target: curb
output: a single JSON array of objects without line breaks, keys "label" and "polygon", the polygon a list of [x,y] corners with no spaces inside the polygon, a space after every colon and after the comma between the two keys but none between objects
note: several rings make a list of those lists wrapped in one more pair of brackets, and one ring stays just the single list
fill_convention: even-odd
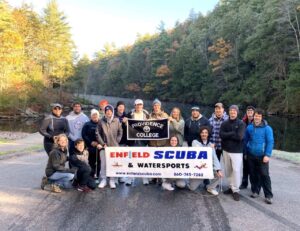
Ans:
[{"label": "curb", "polygon": [[44,149],[41,149],[33,151],[28,151],[12,153],[8,154],[0,155],[0,161],[3,160],[5,160],[13,158],[20,157],[26,155],[36,154],[40,153],[44,151]]}]

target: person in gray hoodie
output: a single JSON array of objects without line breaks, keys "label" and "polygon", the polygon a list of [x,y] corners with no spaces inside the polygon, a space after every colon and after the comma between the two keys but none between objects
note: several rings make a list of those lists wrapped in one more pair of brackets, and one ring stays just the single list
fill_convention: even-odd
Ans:
[{"label": "person in gray hoodie", "polygon": [[[210,128],[206,126],[204,126],[200,128],[200,135],[199,139],[195,140],[192,141],[192,147],[211,147],[212,149],[212,155],[213,165],[214,177],[211,181],[206,187],[207,191],[208,192],[213,195],[217,195],[219,194],[216,188],[219,183],[219,178],[223,177],[222,171],[221,170],[221,166],[216,154],[214,146],[209,140],[210,134]],[[190,179],[189,182],[188,188],[193,191],[197,189],[201,183],[203,179]]]},{"label": "person in gray hoodie", "polygon": [[69,151],[70,155],[74,154],[75,150],[75,146],[74,144],[76,140],[82,138],[82,129],[85,123],[89,121],[89,119],[82,111],[81,105],[79,102],[75,102],[72,106],[73,110],[66,118],[68,122],[69,128]]},{"label": "person in gray hoodie", "polygon": [[[108,147],[118,147],[122,137],[123,132],[122,127],[122,126],[118,118],[114,118],[114,109],[112,105],[107,105],[104,110],[105,114],[105,116],[100,120],[96,129],[96,135],[99,145],[98,143],[97,147],[100,151],[100,155],[101,165],[100,175],[102,179],[99,185],[97,186],[100,188],[104,188],[107,184],[106,169],[105,152],[105,148]],[[111,177],[109,181],[110,188],[114,189],[116,186],[115,178]]]}]

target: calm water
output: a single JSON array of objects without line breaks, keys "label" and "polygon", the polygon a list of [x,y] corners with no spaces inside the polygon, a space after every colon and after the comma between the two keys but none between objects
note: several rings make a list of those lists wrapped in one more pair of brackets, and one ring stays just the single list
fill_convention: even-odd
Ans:
[{"label": "calm water", "polygon": [[[300,152],[300,117],[292,118],[286,118],[274,116],[271,116],[266,119],[271,127],[273,128],[275,141],[275,147],[276,149],[294,152]],[[14,120],[6,121],[0,120],[0,131],[12,131],[31,132],[37,132],[40,122],[39,120]],[[128,111],[132,109],[134,100],[130,99],[126,99],[114,97],[107,97],[91,95],[87,98],[97,105],[100,100],[105,98],[113,105],[115,106],[118,100],[123,100],[125,103]],[[161,105],[168,114],[174,106],[181,108],[184,119],[190,116],[190,109],[192,105],[179,103],[170,102],[166,102]],[[213,112],[213,108],[209,107],[201,107],[202,114],[209,118]],[[151,109],[152,101],[147,101],[147,99],[144,103],[147,110]],[[88,116],[90,112],[86,112]],[[242,116],[242,113],[239,114]]]}]

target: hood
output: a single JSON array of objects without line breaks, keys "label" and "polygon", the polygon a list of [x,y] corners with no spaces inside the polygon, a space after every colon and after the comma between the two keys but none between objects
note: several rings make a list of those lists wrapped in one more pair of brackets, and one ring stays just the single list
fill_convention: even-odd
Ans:
[{"label": "hood", "polygon": [[254,127],[265,127],[269,124],[268,123],[267,121],[263,119],[261,124],[257,126],[254,125],[254,123],[252,123]]},{"label": "hood", "polygon": [[194,119],[195,118],[191,117],[191,121],[196,121],[202,118],[203,117],[201,113],[198,118]]},{"label": "hood", "polygon": [[113,121],[115,113],[114,111],[114,107],[112,105],[108,104],[109,105],[105,106],[105,108],[109,107],[112,112],[112,115],[110,119],[108,120],[108,119],[105,114],[105,113],[104,111],[104,116],[105,122],[106,120],[109,124],[110,123]]}]

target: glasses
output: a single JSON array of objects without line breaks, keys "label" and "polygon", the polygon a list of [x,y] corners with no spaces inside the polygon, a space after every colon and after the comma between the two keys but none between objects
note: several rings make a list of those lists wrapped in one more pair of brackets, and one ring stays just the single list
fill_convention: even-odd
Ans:
[{"label": "glasses", "polygon": [[53,108],[53,110],[62,110],[62,109],[58,107],[54,107],[56,108]]}]

